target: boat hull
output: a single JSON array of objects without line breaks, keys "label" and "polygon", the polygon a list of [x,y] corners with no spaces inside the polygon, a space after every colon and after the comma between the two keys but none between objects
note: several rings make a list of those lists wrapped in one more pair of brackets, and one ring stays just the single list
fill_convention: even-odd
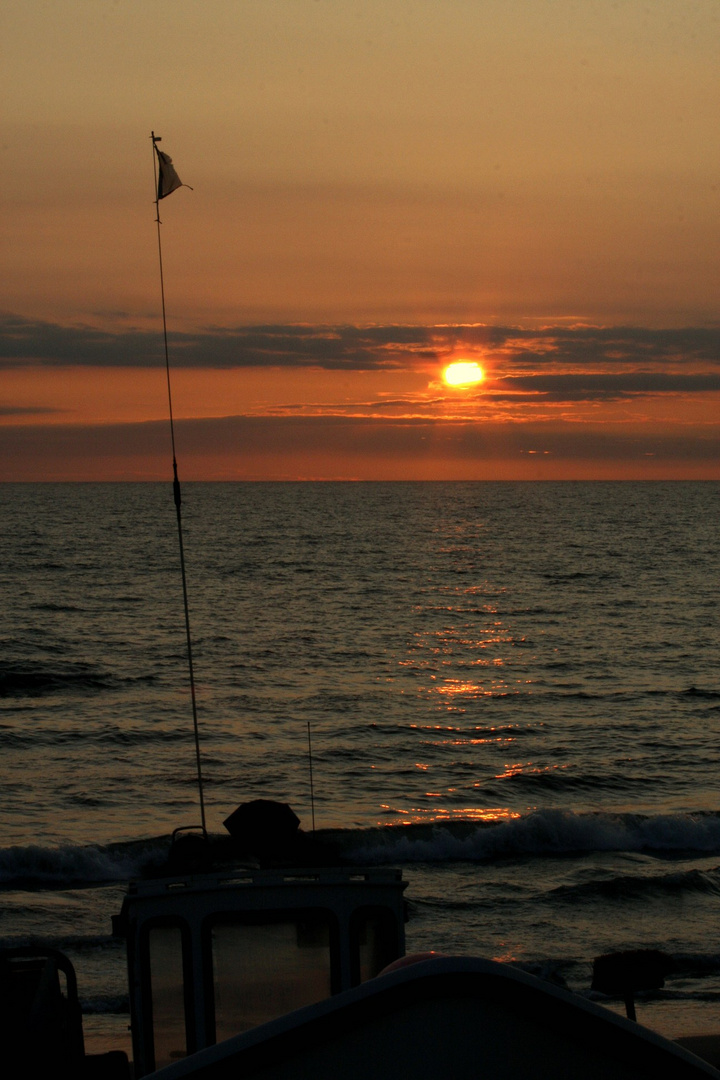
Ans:
[{"label": "boat hull", "polygon": [[301,1010],[172,1065],[155,1075],[163,1080],[235,1080],[239,1076],[267,1080],[296,1080],[301,1077],[386,1080],[447,1079],[516,1080],[529,1077],[539,1080],[580,1077],[584,1080],[626,1080],[671,1075],[677,1080],[720,1075],[714,1068],[664,1038],[603,1008],[506,965],[480,959],[442,958],[428,960],[377,978],[336,997]]}]

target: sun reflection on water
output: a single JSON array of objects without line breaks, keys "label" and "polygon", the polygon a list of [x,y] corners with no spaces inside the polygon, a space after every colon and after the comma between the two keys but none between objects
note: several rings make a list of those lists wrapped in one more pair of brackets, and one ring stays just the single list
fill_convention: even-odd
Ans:
[{"label": "sun reflection on water", "polygon": [[[468,730],[459,727],[438,724],[432,725],[426,725],[410,724],[409,728],[424,732],[433,733],[435,737],[425,740],[424,745],[435,747],[446,746],[478,746],[498,744],[507,744],[516,742],[519,725],[505,726],[501,728],[477,726]],[[416,765],[417,768],[428,769],[429,765]],[[440,737],[437,733],[443,733]]]},{"label": "sun reflection on water", "polygon": [[526,949],[516,944],[513,946],[505,945],[505,943],[501,943],[504,947],[504,951],[492,957],[495,962],[510,964],[519,962],[526,953]]},{"label": "sun reflection on water", "polygon": [[516,763],[506,765],[504,771],[495,775],[494,779],[506,779],[521,775],[533,775],[548,774],[557,771],[569,768],[570,764],[555,764],[547,766],[537,766],[532,761],[524,763]]},{"label": "sun reflection on water", "polygon": [[[519,819],[523,814],[507,807],[494,808],[486,807],[466,807],[450,808],[434,807],[430,808],[414,807],[399,809],[383,803],[380,809],[396,816],[392,819],[378,822],[381,826],[430,824],[428,825],[439,825],[461,821],[495,823]],[[438,797],[442,793],[428,792],[425,797]]]},{"label": "sun reflection on water", "polygon": [[468,695],[474,697],[490,697],[497,696],[496,692],[496,688],[485,688],[480,684],[468,680],[448,679],[441,685],[433,689],[435,693],[449,696],[454,695]]}]

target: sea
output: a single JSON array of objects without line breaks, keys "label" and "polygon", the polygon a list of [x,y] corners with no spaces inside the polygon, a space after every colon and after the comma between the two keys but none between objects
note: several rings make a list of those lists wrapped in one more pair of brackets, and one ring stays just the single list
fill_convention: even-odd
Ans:
[{"label": "sea", "polygon": [[[357,864],[399,866],[408,884],[407,950],[485,956],[523,968],[623,1012],[623,1004],[591,991],[593,958],[611,951],[658,948],[673,960],[664,988],[638,996],[638,1020],[668,1036],[720,1031],[720,696],[718,580],[720,485],[712,482],[188,483],[183,485],[183,530],[205,802],[209,832],[223,834],[223,821],[240,802],[260,797],[291,803],[305,831],[332,837]],[[88,1049],[130,1045],[125,946],[110,933],[128,883],[166,851],[172,829],[200,821],[175,507],[170,483],[2,484],[0,669],[0,947],[45,943],[65,951],[77,969]]]}]

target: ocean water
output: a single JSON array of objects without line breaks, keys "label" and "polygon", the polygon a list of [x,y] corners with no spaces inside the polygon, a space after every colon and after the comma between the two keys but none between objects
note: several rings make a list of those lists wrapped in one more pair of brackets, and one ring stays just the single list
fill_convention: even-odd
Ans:
[{"label": "ocean water", "polygon": [[[720,701],[718,583],[720,485],[712,483],[461,483],[233,484],[184,484],[183,515],[208,826],[213,833],[239,802],[258,797],[288,801],[311,829],[307,725],[312,733],[315,822],[360,862],[400,865],[409,884],[408,949],[477,954],[515,963],[589,995],[592,957],[611,950],[657,947],[673,956],[676,972],[638,1006],[639,1020],[669,1036],[720,1029]],[[123,948],[110,935],[110,916],[120,909],[125,882],[165,849],[172,828],[200,821],[174,510],[169,484],[2,485],[0,699],[0,946],[42,942],[64,949],[77,966],[88,1044],[127,1043],[127,995]]]}]

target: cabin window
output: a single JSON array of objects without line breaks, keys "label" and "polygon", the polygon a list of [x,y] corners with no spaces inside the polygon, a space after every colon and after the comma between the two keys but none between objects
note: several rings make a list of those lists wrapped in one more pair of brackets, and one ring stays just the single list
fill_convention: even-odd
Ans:
[{"label": "cabin window", "polygon": [[331,941],[334,937],[329,914],[322,912],[298,913],[290,916],[285,911],[281,917],[270,921],[240,921],[229,918],[213,919],[211,929],[213,990],[214,994],[215,1038],[218,1042],[301,1007],[327,998],[332,992]]},{"label": "cabin window", "polygon": [[392,912],[383,908],[360,908],[353,913],[350,924],[352,975],[353,986],[378,975],[386,965],[397,959],[400,954],[396,921]]},{"label": "cabin window", "polygon": [[150,1002],[152,1021],[152,1035],[154,1067],[158,1069],[190,1053],[186,1019],[185,971],[182,928],[177,925],[156,925],[149,928],[147,935],[150,985]]}]

